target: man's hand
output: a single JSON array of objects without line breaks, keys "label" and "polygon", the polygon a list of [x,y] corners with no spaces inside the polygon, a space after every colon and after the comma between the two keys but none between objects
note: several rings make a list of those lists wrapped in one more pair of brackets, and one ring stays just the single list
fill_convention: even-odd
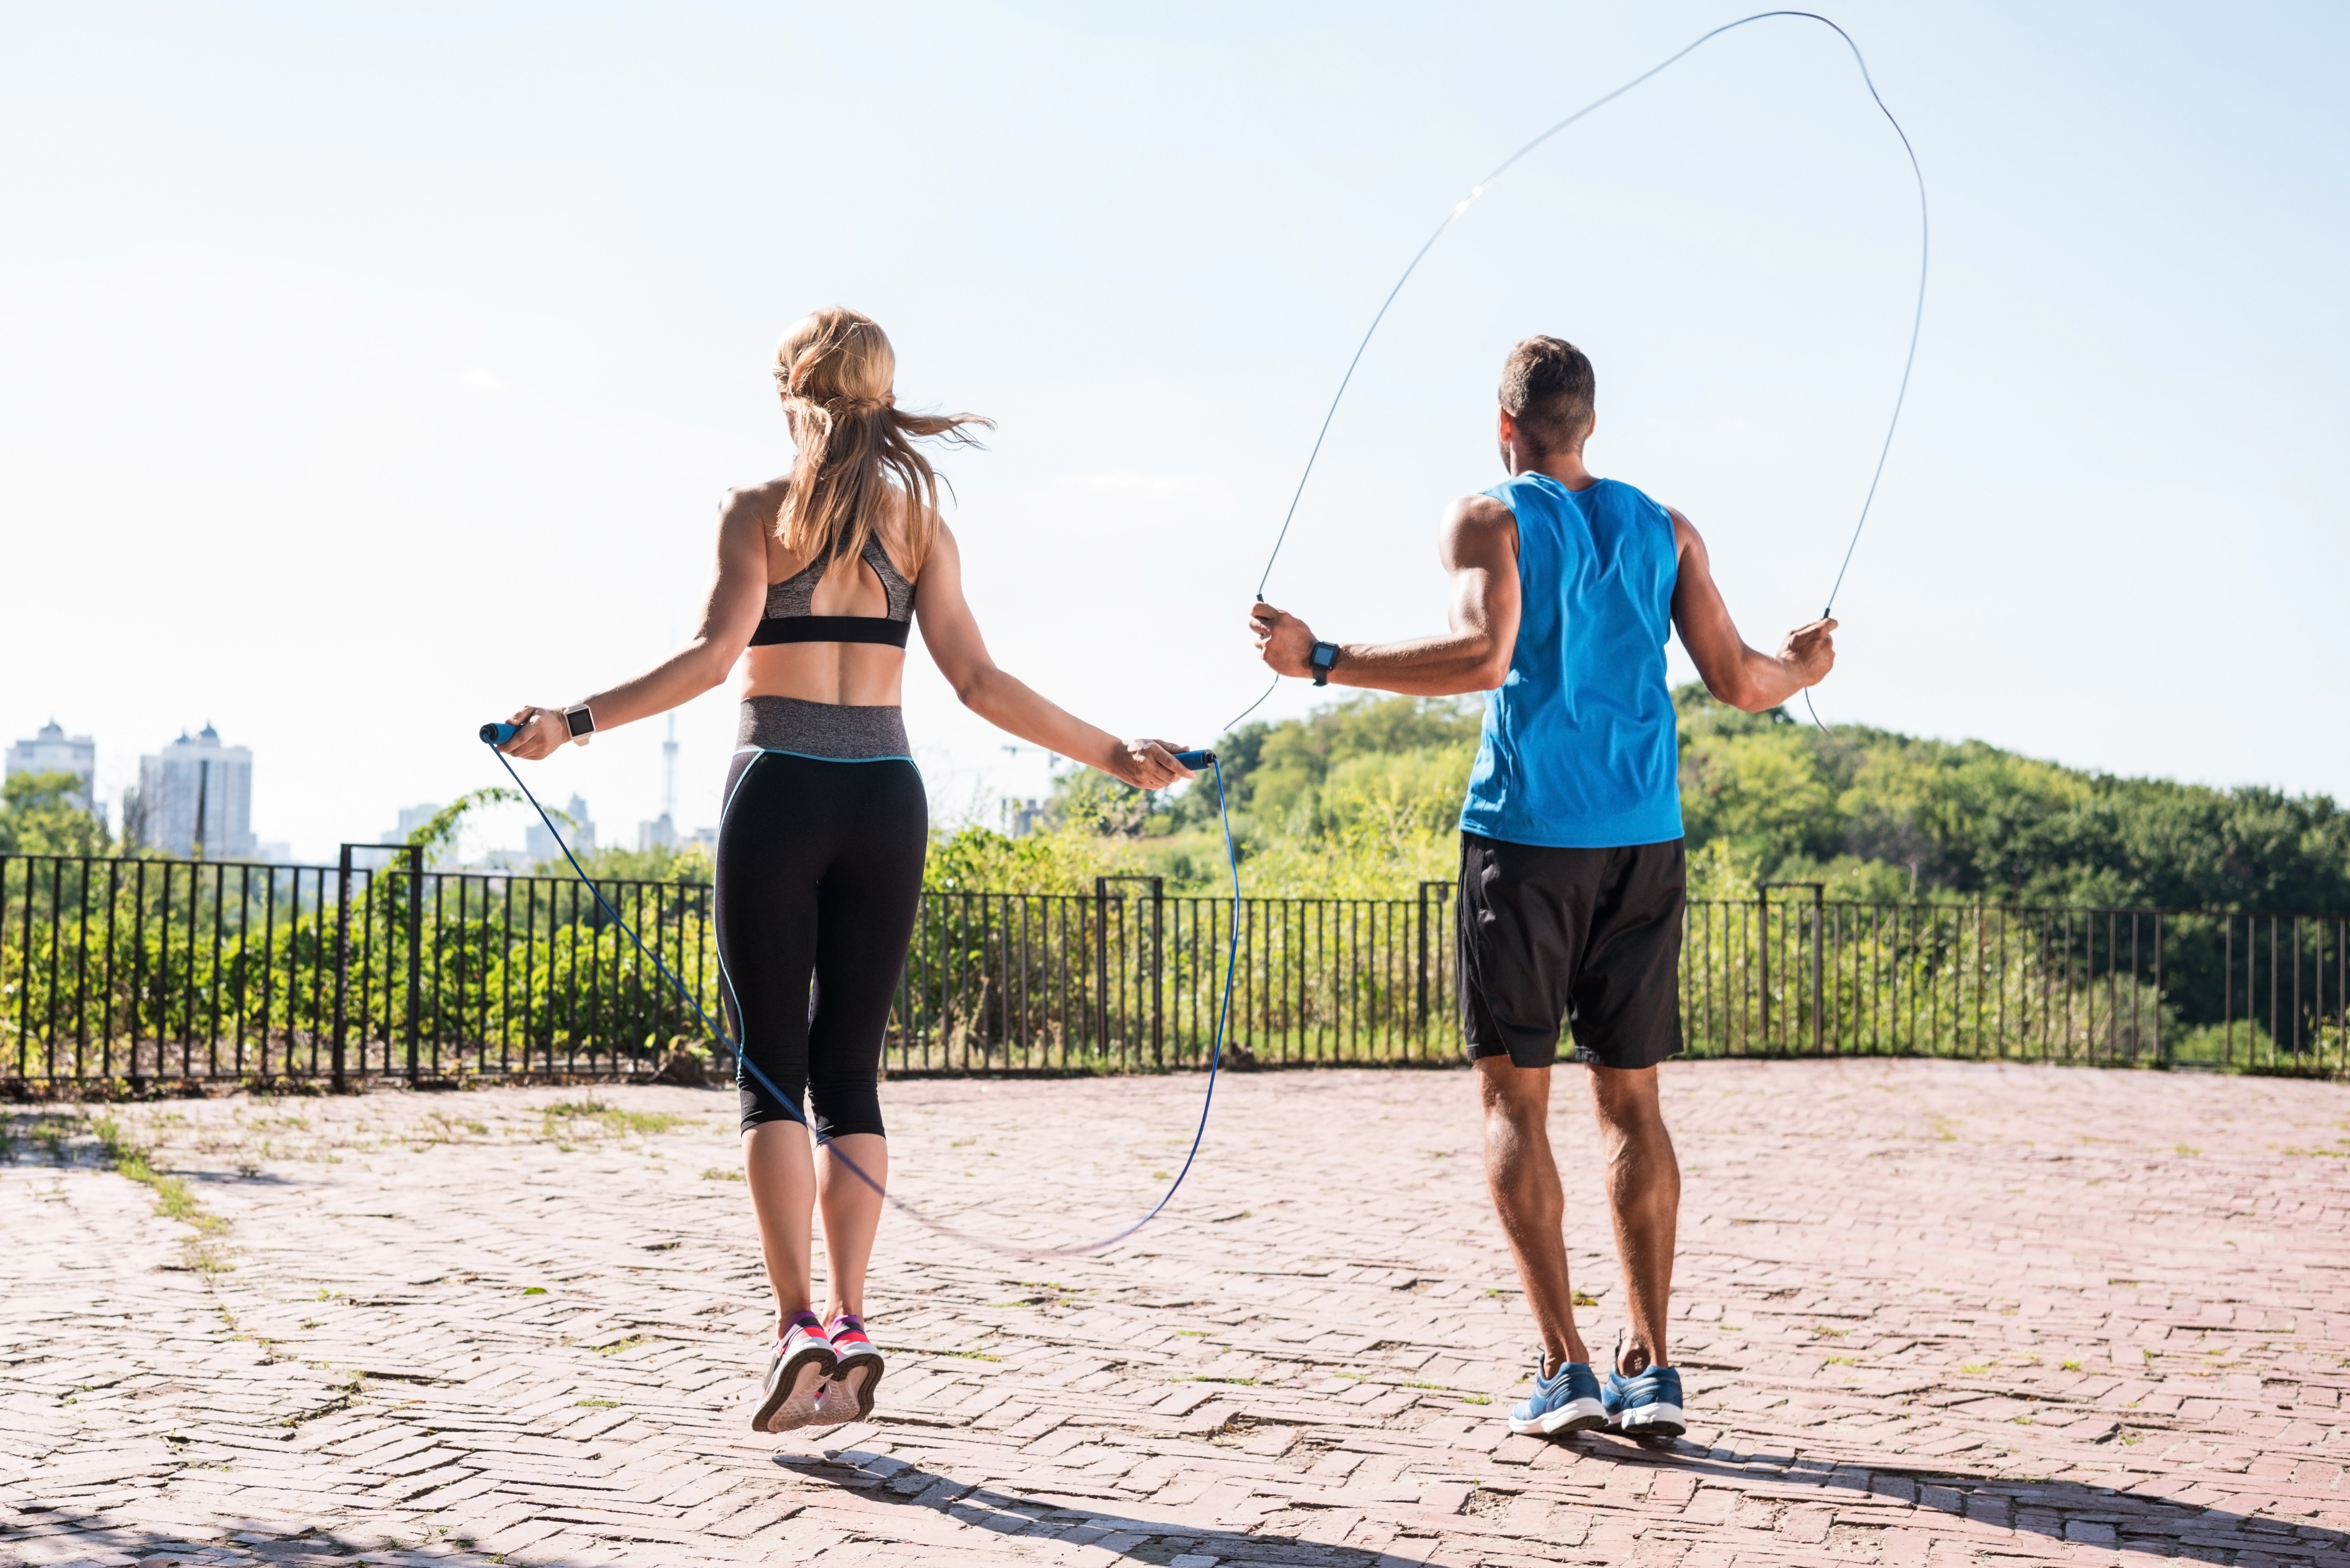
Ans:
[{"label": "man's hand", "polygon": [[1251,630],[1264,663],[1281,676],[1301,677],[1312,675],[1311,655],[1317,639],[1309,627],[1299,618],[1260,600],[1251,609]]},{"label": "man's hand", "polygon": [[1105,764],[1105,770],[1130,785],[1146,790],[1153,790],[1196,776],[1193,772],[1179,763],[1171,753],[1185,749],[1180,744],[1145,737],[1123,742]]},{"label": "man's hand", "polygon": [[1777,658],[1798,678],[1801,688],[1814,686],[1831,671],[1835,657],[1832,634],[1839,623],[1831,618],[1812,621],[1790,632],[1783,640]]}]

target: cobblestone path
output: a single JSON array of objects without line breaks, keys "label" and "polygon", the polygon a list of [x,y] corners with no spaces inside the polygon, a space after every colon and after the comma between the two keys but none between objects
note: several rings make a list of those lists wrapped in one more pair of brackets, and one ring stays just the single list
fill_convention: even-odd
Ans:
[{"label": "cobblestone path", "polygon": [[[874,1423],[773,1438],[746,1429],[766,1321],[725,1096],[681,1089],[522,1090],[149,1104],[115,1109],[16,1107],[0,1188],[0,1563],[702,1563],[1154,1564],[1963,1563],[2199,1562],[2350,1563],[2349,1438],[2338,1401],[2350,1380],[2350,1088],[2279,1080],[1903,1062],[1673,1064],[1666,1093],[1688,1174],[1676,1330],[1695,1427],[1668,1451],[1595,1435],[1551,1444],[1504,1434],[1532,1338],[1482,1187],[1471,1084],[1460,1071],[1260,1074],[1225,1081],[1200,1168],[1169,1215],[1104,1258],[1024,1262],[887,1221],[869,1304],[890,1364]],[[969,1230],[1002,1239],[1087,1240],[1136,1215],[1182,1154],[1197,1080],[890,1084],[899,1190]],[[1570,1238],[1594,1340],[1613,1339],[1619,1299],[1579,1075],[1561,1072],[1558,1137],[1570,1157]],[[101,1168],[97,1135],[143,1147],[221,1225],[207,1233],[157,1210],[172,1195]]]}]

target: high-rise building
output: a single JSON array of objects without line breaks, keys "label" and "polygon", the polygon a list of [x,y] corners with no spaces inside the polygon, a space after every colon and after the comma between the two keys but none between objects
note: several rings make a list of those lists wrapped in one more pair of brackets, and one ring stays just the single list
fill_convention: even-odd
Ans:
[{"label": "high-rise building", "polygon": [[672,849],[678,845],[678,836],[670,815],[665,812],[659,817],[651,821],[640,821],[638,827],[638,848],[640,852],[654,849]]},{"label": "high-rise building", "polygon": [[81,792],[68,800],[84,811],[99,814],[94,794],[95,748],[93,738],[86,735],[68,738],[62,727],[52,719],[34,737],[15,742],[7,751],[5,774],[70,772],[81,780]]},{"label": "high-rise building", "polygon": [[430,823],[442,808],[439,804],[429,803],[399,809],[397,827],[383,831],[378,842],[386,845],[406,845],[409,841],[409,836],[414,830]]},{"label": "high-rise building", "polygon": [[[563,836],[576,854],[585,854],[596,848],[596,829],[584,799],[575,793],[563,813],[571,820],[563,826]],[[526,829],[525,850],[533,863],[561,860],[563,853],[562,846],[544,824],[533,822]]]},{"label": "high-rise building", "polygon": [[139,786],[125,802],[125,837],[171,854],[217,859],[250,858],[256,849],[250,826],[251,753],[247,747],[224,747],[209,722],[194,738],[183,733],[159,753],[140,757]]}]

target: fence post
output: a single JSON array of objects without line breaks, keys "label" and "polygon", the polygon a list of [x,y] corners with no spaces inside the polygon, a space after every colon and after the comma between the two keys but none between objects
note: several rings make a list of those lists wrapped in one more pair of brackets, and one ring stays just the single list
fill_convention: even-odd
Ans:
[{"label": "fence post", "polygon": [[1825,889],[1823,884],[1813,883],[1810,981],[1813,1018],[1813,1046],[1815,1054],[1823,1054],[1825,1045],[1825,1023],[1823,984],[1823,952],[1825,943]]},{"label": "fence post", "polygon": [[[1417,1026],[1423,1053],[1426,1049],[1430,1013],[1429,999],[1430,947],[1430,894],[1433,889],[1440,919],[1453,886],[1451,882],[1440,880],[1421,880],[1417,887],[1417,949],[1416,1004]],[[1440,943],[1444,937],[1440,929],[1435,939]]]},{"label": "fence post", "polygon": [[1811,995],[1813,1044],[1815,1054],[1823,1049],[1824,1034],[1821,954],[1823,933],[1825,884],[1816,880],[1761,881],[1756,884],[1760,936],[1760,980],[1762,1034],[1766,1054],[1771,1047],[1769,960],[1771,947],[1769,891],[1774,888],[1800,888],[1811,890],[1813,904],[1811,958],[1808,979]]},{"label": "fence post", "polygon": [[1149,878],[1151,904],[1152,1044],[1155,1067],[1164,1068],[1163,1034],[1163,877],[1154,876]]},{"label": "fence post", "polygon": [[1096,877],[1095,946],[1095,1049],[1106,1054],[1107,1050],[1107,921],[1108,903],[1107,877]]},{"label": "fence post", "polygon": [[338,1094],[347,1089],[346,1066],[346,1032],[348,967],[348,940],[349,909],[352,876],[352,845],[343,844],[339,851],[338,884],[338,912],[336,943],[336,972],[332,1036],[332,1085]]},{"label": "fence post", "polygon": [[420,1081],[418,1056],[421,1020],[421,902],[423,866],[421,846],[407,846],[410,877],[408,972],[407,976],[408,1014],[407,1070],[411,1087]]},{"label": "fence post", "polygon": [[[1162,1025],[1163,998],[1161,984],[1163,877],[1128,874],[1096,877],[1097,894],[1103,918],[1097,928],[1097,973],[1104,977],[1102,993],[1107,997],[1107,946],[1106,935],[1108,884],[1130,882],[1147,885],[1150,907],[1150,949],[1149,956],[1151,1012],[1149,1029],[1154,1067],[1164,1066]],[[1119,981],[1121,1008],[1124,1003],[1126,951],[1121,944]],[[1135,957],[1139,962],[1142,934],[1139,923],[1134,934]],[[1139,1006],[1142,999],[1141,975],[1135,975],[1134,1000]],[[1139,1045],[1138,1038],[1128,1037],[1128,1048]]]},{"label": "fence post", "polygon": [[1759,1033],[1764,1054],[1768,1054],[1771,1049],[1771,1005],[1769,905],[1768,896],[1769,883],[1757,883],[1757,929],[1759,1020]]}]

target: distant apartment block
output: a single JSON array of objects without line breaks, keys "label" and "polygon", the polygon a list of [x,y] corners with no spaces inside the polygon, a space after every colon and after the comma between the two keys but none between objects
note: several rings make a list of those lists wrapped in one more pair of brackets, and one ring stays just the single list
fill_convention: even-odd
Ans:
[{"label": "distant apartment block", "polygon": [[140,784],[125,803],[125,837],[171,854],[215,859],[250,859],[256,848],[250,825],[252,760],[248,747],[225,747],[209,722],[194,738],[184,733],[157,754],[144,755],[140,760]]},{"label": "distant apartment block", "polygon": [[83,811],[100,815],[94,794],[95,741],[88,735],[69,737],[53,719],[31,738],[16,742],[9,747],[5,760],[5,774],[64,772],[74,774],[81,782],[80,793],[68,798]]},{"label": "distant apartment block", "polygon": [[418,828],[428,824],[442,807],[436,802],[399,809],[397,826],[384,831],[378,841],[385,845],[406,845],[409,841],[409,836]]},{"label": "distant apartment block", "polygon": [[[588,805],[580,795],[573,794],[563,813],[571,820],[562,824],[563,836],[575,853],[585,854],[595,849],[597,842],[595,824],[589,816]],[[525,852],[534,863],[560,860],[563,855],[563,847],[544,824],[534,823],[526,828]]]}]

